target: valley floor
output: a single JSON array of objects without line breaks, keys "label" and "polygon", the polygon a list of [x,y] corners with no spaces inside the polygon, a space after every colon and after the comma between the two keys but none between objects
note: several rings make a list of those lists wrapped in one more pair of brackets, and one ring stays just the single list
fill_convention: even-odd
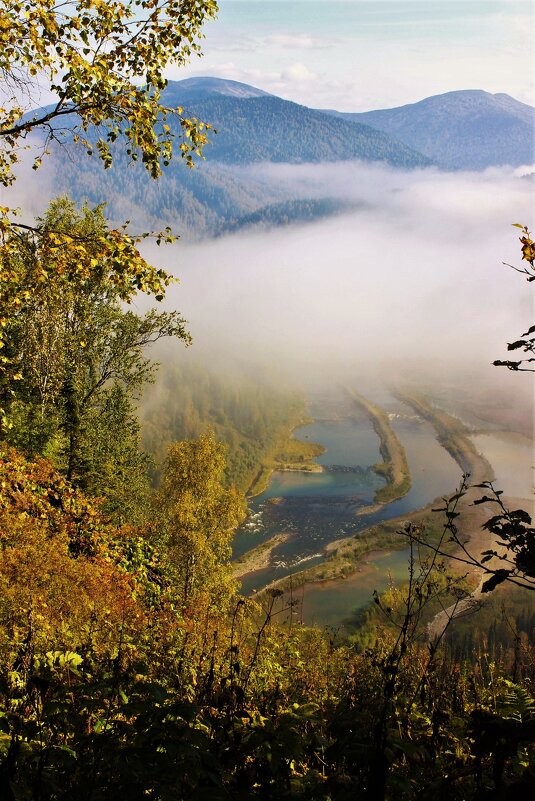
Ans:
[{"label": "valley floor", "polygon": [[[325,558],[321,563],[273,582],[264,589],[276,588],[285,591],[299,587],[306,591],[306,587],[318,583],[340,581],[368,569],[366,559],[379,551],[406,548],[408,543],[401,532],[408,523],[422,528],[431,542],[437,542],[444,531],[445,517],[433,510],[438,506],[443,506],[443,500],[436,499],[423,507],[395,518],[377,523],[355,535],[328,543],[324,550]],[[438,441],[448,451],[464,473],[469,475],[469,483],[473,485],[493,479],[493,470],[487,459],[477,451],[470,437],[470,432],[459,419],[434,406],[425,398],[416,394],[397,393],[398,398],[413,408],[418,415],[428,421],[434,427]],[[480,490],[471,489],[459,502],[457,524],[471,542],[474,552],[478,553],[488,546],[488,537],[481,527],[493,512],[488,504],[472,506],[473,499]],[[275,537],[242,557],[241,561],[250,571],[269,565],[269,556],[276,545]],[[395,467],[392,471],[395,487],[405,474],[406,458],[390,444],[389,454]],[[479,577],[474,572],[473,587],[479,583]],[[356,400],[362,405],[361,398],[357,395]],[[240,574],[247,572],[240,568]]]}]

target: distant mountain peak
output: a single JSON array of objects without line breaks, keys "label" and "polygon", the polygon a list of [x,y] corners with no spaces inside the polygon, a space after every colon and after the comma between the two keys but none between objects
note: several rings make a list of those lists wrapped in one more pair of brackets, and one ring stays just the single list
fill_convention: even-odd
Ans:
[{"label": "distant mountain peak", "polygon": [[445,109],[472,109],[483,106],[496,109],[506,108],[517,114],[522,114],[528,110],[533,113],[532,107],[517,100],[507,93],[493,93],[480,89],[460,89],[426,97],[418,101],[400,106],[374,110],[370,112],[360,112],[366,114],[373,114],[377,113],[386,114],[404,110],[431,107],[441,107]]},{"label": "distant mountain peak", "polygon": [[187,78],[179,81],[169,81],[166,92],[168,93],[176,93],[185,100],[201,98],[217,95],[231,97],[238,99],[245,99],[270,96],[269,93],[255,87],[237,81],[208,76]]},{"label": "distant mountain peak", "polygon": [[491,166],[532,164],[535,157],[533,133],[535,129],[535,109],[504,93],[493,94],[480,89],[462,89],[428,97],[417,102],[398,107],[357,113],[326,112],[350,121],[368,125],[397,139],[447,169],[471,169],[480,170]]}]

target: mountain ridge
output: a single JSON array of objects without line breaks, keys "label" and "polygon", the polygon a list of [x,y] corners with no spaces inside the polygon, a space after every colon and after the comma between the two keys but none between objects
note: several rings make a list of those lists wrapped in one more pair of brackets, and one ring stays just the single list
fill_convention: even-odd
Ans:
[{"label": "mountain ridge", "polygon": [[263,90],[248,84],[228,79],[224,79],[213,76],[208,76],[204,77],[193,77],[177,81],[169,81],[165,90],[168,95],[173,92],[175,87],[180,87],[180,96],[177,102],[178,105],[183,105],[184,100],[193,98],[204,97],[213,94],[245,99],[252,97],[273,96],[272,94]]},{"label": "mountain ridge", "polygon": [[[106,171],[96,159],[66,159],[60,149],[55,151],[56,171],[54,190],[69,193],[77,201],[87,200],[92,204],[107,202],[111,219],[130,218],[156,225],[169,224],[188,236],[196,238],[258,225],[269,226],[313,218],[323,212],[330,217],[334,207],[327,197],[331,190],[325,186],[325,197],[306,196],[306,188],[278,185],[278,181],[243,168],[264,163],[297,165],[358,160],[406,169],[436,166],[448,169],[458,169],[451,161],[473,146],[478,154],[481,149],[465,131],[460,133],[460,144],[445,136],[446,122],[452,127],[451,115],[438,115],[433,133],[435,158],[431,159],[400,141],[405,132],[401,124],[397,138],[368,124],[389,110],[353,114],[311,109],[238,82],[215,78],[193,78],[169,83],[163,97],[163,103],[183,107],[186,114],[211,123],[219,133],[210,132],[211,143],[205,147],[206,162],[201,162],[196,170],[185,170],[179,157],[174,158],[157,183],[153,182],[141,166],[130,163],[120,146],[112,146],[113,167]],[[395,109],[404,116],[453,101],[458,108],[460,97],[467,110],[464,116],[470,121],[473,108],[482,103],[484,110],[492,97],[493,108],[504,109],[506,120],[510,120],[511,111],[520,108],[520,137],[525,144],[529,118],[535,110],[503,94],[492,96],[482,90],[460,90]],[[477,164],[469,153],[464,169],[482,169],[494,162],[485,151],[483,163]],[[517,155],[524,153],[513,136],[505,139]],[[499,157],[498,163],[514,163],[513,159]],[[423,125],[425,132],[433,127]]]},{"label": "mountain ridge", "polygon": [[535,157],[534,139],[535,123],[535,109],[502,92],[494,94],[478,89],[464,89],[431,96],[411,104],[365,112],[341,112],[324,108],[323,113],[353,122],[367,124],[401,141],[447,169],[468,169],[481,170],[491,166],[520,166],[527,163],[532,163]]}]

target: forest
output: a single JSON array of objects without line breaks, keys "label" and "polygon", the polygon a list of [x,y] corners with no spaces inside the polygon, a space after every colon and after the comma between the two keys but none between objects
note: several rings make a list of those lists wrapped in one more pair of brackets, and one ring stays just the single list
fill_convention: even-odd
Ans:
[{"label": "forest", "polygon": [[[231,556],[233,533],[246,516],[246,496],[263,470],[280,460],[302,459],[289,435],[307,413],[302,396],[269,383],[228,377],[181,360],[158,367],[150,352],[164,340],[191,345],[187,323],[179,312],[160,309],[173,277],[144,258],[143,241],[173,239],[171,230],[130,233],[128,225],[113,227],[101,206],[79,205],[64,195],[52,201],[44,215],[32,221],[6,205],[0,210],[0,798],[9,801],[204,801],[350,801],[414,800],[487,801],[529,797],[535,788],[535,664],[532,613],[521,607],[513,620],[499,615],[499,602],[485,608],[485,619],[446,642],[443,634],[429,635],[428,624],[440,609],[453,610],[468,596],[463,572],[448,560],[447,540],[457,542],[456,511],[463,489],[438,511],[440,539],[426,549],[424,529],[408,529],[411,553],[407,583],[377,595],[360,620],[360,637],[298,624],[294,612],[298,603],[276,588],[245,598],[233,573]],[[0,111],[0,182],[12,186],[31,131],[44,130],[49,139],[69,139],[108,164],[118,146],[126,159],[138,159],[155,179],[175,152],[188,170],[203,151],[206,123],[162,102],[167,62],[182,64],[196,47],[202,23],[217,13],[213,0],[104,0],[69,0],[67,14],[43,0],[1,0],[0,71],[13,92],[39,72],[60,99],[44,116],[26,114],[19,99]],[[474,560],[488,569],[487,590],[519,583],[533,591],[535,534],[527,512],[503,508],[491,485],[481,485],[479,501],[496,506],[486,525],[491,546]],[[530,282],[535,279],[535,246],[527,228],[521,227],[520,269]],[[508,347],[531,359],[533,327]],[[522,359],[501,363],[514,373],[532,367]],[[134,298],[149,297],[149,310],[140,314]],[[48,155],[39,146],[33,167]]]}]

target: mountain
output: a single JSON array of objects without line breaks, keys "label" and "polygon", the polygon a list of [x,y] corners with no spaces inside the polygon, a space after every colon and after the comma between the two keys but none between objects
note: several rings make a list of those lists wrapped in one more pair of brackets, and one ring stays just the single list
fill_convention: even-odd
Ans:
[{"label": "mountain", "polygon": [[395,108],[359,113],[346,113],[328,110],[323,113],[351,122],[368,125],[401,141],[411,148],[420,152],[444,168],[479,170],[492,166],[510,165],[515,166],[533,163],[535,154],[535,108],[518,101],[506,94],[491,94],[481,90],[462,90],[434,96],[415,103]]},{"label": "mountain", "polygon": [[[209,160],[231,164],[249,164],[259,162],[296,163],[312,163],[351,160],[380,161],[396,167],[410,167],[429,166],[430,160],[387,135],[366,125],[331,116],[271,95],[253,96],[236,96],[219,92],[190,98],[184,97],[181,102],[186,113],[211,123],[217,132],[211,136],[211,143],[204,151]],[[180,85],[170,85],[164,96],[164,101],[181,96]]]},{"label": "mountain", "polygon": [[205,148],[206,161],[193,170],[187,170],[177,156],[156,184],[139,164],[131,164],[119,142],[113,147],[114,161],[112,169],[104,170],[97,158],[69,158],[66,150],[56,149],[55,191],[66,192],[79,202],[85,199],[94,204],[106,201],[111,219],[129,218],[139,227],[169,225],[189,237],[215,236],[227,231],[286,224],[344,212],[344,205],[332,200],[333,186],[309,194],[306,186],[278,180],[276,170],[263,170],[262,164],[312,164],[353,160],[382,163],[401,168],[425,167],[433,164],[452,169],[480,169],[497,164],[519,165],[533,160],[533,130],[535,110],[505,95],[492,95],[479,91],[453,92],[394,109],[353,114],[314,110],[280,98],[246,84],[210,77],[168,83],[163,99],[168,106],[183,106],[186,114],[211,123],[216,130],[209,133],[210,142]]},{"label": "mountain", "polygon": [[107,202],[108,213],[112,219],[120,220],[127,217],[140,226],[168,224],[186,235],[198,237],[219,233],[223,230],[261,224],[264,214],[266,225],[274,225],[278,218],[287,222],[297,221],[324,208],[326,213],[332,213],[330,204],[318,205],[319,198],[310,198],[314,207],[296,204],[278,209],[278,205],[304,198],[295,188],[279,186],[276,178],[251,174],[250,165],[269,163],[317,163],[356,160],[385,163],[391,166],[409,168],[429,166],[430,160],[387,135],[366,125],[337,118],[282,99],[245,84],[214,78],[193,78],[178,82],[169,82],[162,101],[169,106],[183,106],[185,114],[211,123],[217,132],[209,131],[210,142],[204,149],[206,160],[194,170],[187,170],[179,157],[174,158],[157,183],[148,176],[141,165],[130,163],[120,142],[112,146],[113,167],[105,171],[97,158],[81,159],[63,149],[52,147],[56,163],[54,190],[70,194],[77,201],[87,200],[92,204]]},{"label": "mountain", "polygon": [[172,106],[183,105],[188,101],[195,100],[213,95],[227,96],[242,99],[271,96],[267,92],[252,86],[235,81],[213,77],[195,77],[178,81],[170,81],[165,91],[165,102]]},{"label": "mountain", "polygon": [[224,235],[230,232],[249,230],[265,230],[271,228],[281,227],[297,223],[309,223],[348,212],[360,210],[367,208],[366,204],[330,197],[308,198],[290,200],[280,203],[264,206],[257,210],[232,221],[226,222],[215,235]]}]

